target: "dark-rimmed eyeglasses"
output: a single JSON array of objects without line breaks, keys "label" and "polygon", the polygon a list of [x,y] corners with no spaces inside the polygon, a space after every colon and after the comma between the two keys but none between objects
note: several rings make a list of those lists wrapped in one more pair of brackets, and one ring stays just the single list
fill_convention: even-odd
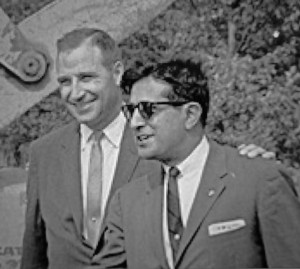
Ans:
[{"label": "dark-rimmed eyeglasses", "polygon": [[130,121],[133,115],[136,108],[137,108],[139,112],[143,119],[148,120],[150,119],[155,112],[158,105],[163,105],[180,106],[185,104],[189,102],[190,101],[169,101],[153,102],[143,101],[136,104],[127,104],[122,106],[122,110],[127,120]]}]

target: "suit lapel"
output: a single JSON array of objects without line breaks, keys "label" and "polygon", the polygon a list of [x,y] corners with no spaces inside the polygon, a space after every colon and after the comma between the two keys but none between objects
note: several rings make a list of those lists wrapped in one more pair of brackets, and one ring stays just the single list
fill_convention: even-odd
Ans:
[{"label": "suit lapel", "polygon": [[[81,235],[83,230],[83,209],[82,200],[80,162],[80,133],[79,124],[74,122],[70,126],[65,132],[62,138],[61,147],[62,148],[61,155],[61,161],[63,169],[63,177],[65,184],[66,196],[67,196],[69,205],[74,219],[75,225],[79,235]],[[108,204],[116,190],[129,181],[133,173],[139,159],[130,128],[126,125],[124,132],[115,173],[112,185],[107,204]],[[105,225],[102,224],[100,236],[103,233]],[[108,207],[106,207],[104,219],[106,216]]]},{"label": "suit lapel", "polygon": [[81,186],[80,163],[80,141],[79,124],[74,122],[70,126],[64,133],[62,138],[61,149],[61,160],[63,172],[63,178],[65,185],[65,191],[68,201],[69,206],[74,219],[75,225],[79,235],[81,235],[83,228],[83,221],[82,223],[83,215],[82,197]]},{"label": "suit lapel", "polygon": [[157,172],[148,175],[148,188],[146,192],[146,199],[145,204],[144,215],[146,226],[146,230],[149,236],[146,238],[149,238],[151,248],[158,260],[160,260],[163,268],[168,268],[168,266],[164,244],[163,233],[163,193],[164,189],[163,180],[163,168],[161,171]]},{"label": "suit lapel", "polygon": [[[108,199],[107,204],[109,203],[115,191],[130,181],[131,178],[138,161],[139,157],[138,156],[136,147],[133,139],[133,135],[128,125],[126,125],[122,139],[121,145],[115,172],[111,188]],[[106,207],[105,217],[108,208]]]},{"label": "suit lapel", "polygon": [[201,181],[194,201],[191,210],[188,220],[186,228],[182,237],[180,245],[176,259],[176,263],[177,263],[193,237],[200,227],[203,221],[213,206],[216,201],[222,193],[225,187],[222,178],[226,175],[225,154],[224,150],[214,142],[210,142],[210,151],[204,169]]}]

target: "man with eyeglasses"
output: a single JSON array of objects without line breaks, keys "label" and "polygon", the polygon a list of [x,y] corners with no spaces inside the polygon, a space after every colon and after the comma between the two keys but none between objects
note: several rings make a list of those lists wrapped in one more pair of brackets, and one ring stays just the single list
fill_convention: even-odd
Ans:
[{"label": "man with eyeglasses", "polygon": [[106,244],[100,256],[100,268],[128,268],[132,269],[177,268],[223,268],[300,267],[300,204],[294,191],[287,180],[288,176],[274,162],[258,158],[251,160],[240,156],[237,151],[229,147],[220,145],[209,139],[205,133],[205,128],[209,104],[209,92],[205,75],[201,71],[201,66],[192,62],[176,60],[160,64],[144,73],[133,82],[129,104],[123,105],[123,111],[133,130],[139,155],[145,159],[158,160],[162,163],[161,171],[155,171],[132,182],[117,192],[112,200],[107,219],[107,225],[104,237]]}]

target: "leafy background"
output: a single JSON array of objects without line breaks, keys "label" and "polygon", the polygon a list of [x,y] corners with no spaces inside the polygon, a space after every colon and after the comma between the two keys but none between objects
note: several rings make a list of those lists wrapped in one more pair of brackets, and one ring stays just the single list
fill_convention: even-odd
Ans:
[{"label": "leafy background", "polygon": [[[222,143],[235,146],[241,143],[254,143],[275,152],[279,160],[288,165],[299,177],[300,161],[300,75],[299,71],[300,47],[300,0],[280,0],[177,0],[169,8],[138,31],[123,41],[120,45],[124,52],[125,65],[129,70],[124,80],[124,94],[128,94],[125,81],[130,77],[130,69],[141,69],[156,62],[166,60],[172,57],[188,58],[204,61],[204,69],[210,80],[212,100],[208,124],[208,133]],[[70,116],[59,99],[59,93],[55,92],[0,131],[0,147],[3,155],[2,166],[24,166],[28,159],[27,152],[30,142],[71,120]],[[53,0],[0,0],[0,5],[16,24]]]}]

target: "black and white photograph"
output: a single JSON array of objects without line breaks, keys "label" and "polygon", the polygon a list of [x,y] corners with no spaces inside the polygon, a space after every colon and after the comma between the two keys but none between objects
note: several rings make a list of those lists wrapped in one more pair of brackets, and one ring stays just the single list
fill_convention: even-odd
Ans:
[{"label": "black and white photograph", "polygon": [[0,269],[200,269],[237,268],[300,268],[300,0],[0,0]]}]

